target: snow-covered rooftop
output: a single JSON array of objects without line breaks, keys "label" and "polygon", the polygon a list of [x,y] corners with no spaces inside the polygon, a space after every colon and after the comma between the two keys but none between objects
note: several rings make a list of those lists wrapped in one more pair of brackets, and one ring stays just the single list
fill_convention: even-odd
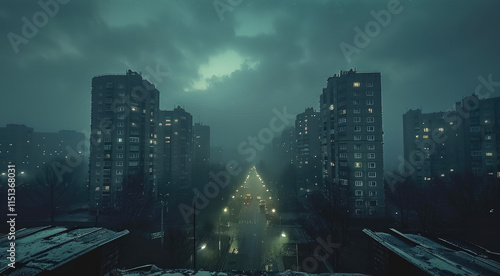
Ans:
[{"label": "snow-covered rooftop", "polygon": [[[38,227],[36,228],[24,229],[16,233],[15,247],[16,253],[16,267],[24,267],[21,270],[39,271],[46,270],[51,270],[72,260],[98,247],[114,240],[128,234],[127,230],[120,232],[116,232],[103,228],[78,228],[74,229],[63,227]],[[0,250],[6,251],[11,241],[5,236],[0,238]],[[8,268],[9,259],[3,258],[0,261],[0,273],[5,272]],[[16,273],[22,273],[19,269],[15,268]]]},{"label": "snow-covered rooftop", "polygon": [[222,272],[206,271],[197,271],[188,269],[184,269],[164,270],[152,265],[153,266],[140,267],[135,269],[123,270],[118,270],[117,274],[121,276],[254,276],[309,276],[368,276],[364,274],[350,273],[332,273],[310,274],[302,272],[287,271],[281,272],[253,271],[226,271]]},{"label": "snow-covered rooftop", "polygon": [[393,233],[374,232],[367,229],[362,231],[380,244],[409,262],[432,275],[500,275],[500,264],[492,260],[484,258],[480,256],[475,256],[463,251],[451,249],[434,241],[419,235],[408,234],[404,234],[392,229]]}]

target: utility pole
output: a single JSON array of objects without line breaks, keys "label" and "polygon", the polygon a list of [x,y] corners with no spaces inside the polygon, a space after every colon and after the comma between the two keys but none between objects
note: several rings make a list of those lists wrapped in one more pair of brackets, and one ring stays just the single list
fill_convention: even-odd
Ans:
[{"label": "utility pole", "polygon": [[163,222],[164,210],[164,203],[165,202],[161,201],[161,209],[162,207],[161,212],[161,243],[163,249],[164,243],[164,227]]},{"label": "utility pole", "polygon": [[298,248],[298,243],[296,243],[296,263],[297,271],[299,271],[299,263]]},{"label": "utility pole", "polygon": [[196,224],[196,204],[197,203],[193,202],[194,213],[193,218],[193,269],[196,270],[196,234],[195,236],[196,230],[195,231]]},{"label": "utility pole", "polygon": [[221,215],[219,215],[218,233],[219,239],[219,259],[221,256],[221,236],[220,231],[221,219]]}]

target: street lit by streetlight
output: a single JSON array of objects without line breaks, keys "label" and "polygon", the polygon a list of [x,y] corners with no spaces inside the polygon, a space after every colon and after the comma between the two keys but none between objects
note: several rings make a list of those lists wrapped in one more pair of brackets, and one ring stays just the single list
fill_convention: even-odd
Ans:
[{"label": "street lit by streetlight", "polygon": [[275,213],[277,211],[274,209],[272,209],[272,212]]},{"label": "street lit by streetlight", "polygon": [[224,212],[227,212],[229,210],[226,208],[224,208]]}]

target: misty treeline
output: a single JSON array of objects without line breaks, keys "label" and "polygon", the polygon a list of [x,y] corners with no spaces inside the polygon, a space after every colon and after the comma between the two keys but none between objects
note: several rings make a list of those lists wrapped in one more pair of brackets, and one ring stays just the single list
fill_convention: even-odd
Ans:
[{"label": "misty treeline", "polygon": [[457,231],[457,234],[473,237],[490,236],[500,232],[500,179],[494,176],[482,177],[471,174],[460,174],[456,173],[447,178],[435,177],[421,185],[415,184],[408,178],[394,185],[386,185],[386,201],[397,208],[399,223],[402,228],[414,229],[429,233]]},{"label": "misty treeline", "polygon": [[36,221],[49,219],[52,223],[57,215],[69,214],[81,208],[88,202],[88,191],[86,178],[88,178],[88,163],[84,162],[79,163],[78,166],[67,166],[66,158],[58,157],[42,164],[38,169],[24,171],[22,175],[17,175],[16,196],[16,202],[17,212],[21,220],[27,220]]}]

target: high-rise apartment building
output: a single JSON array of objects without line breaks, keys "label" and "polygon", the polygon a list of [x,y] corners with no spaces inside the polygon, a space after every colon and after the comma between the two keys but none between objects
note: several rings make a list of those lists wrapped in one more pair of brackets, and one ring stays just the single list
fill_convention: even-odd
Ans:
[{"label": "high-rise apartment building", "polygon": [[461,149],[462,146],[458,135],[463,136],[462,131],[453,129],[453,124],[451,125],[443,119],[446,112],[438,112],[423,114],[420,109],[415,110],[410,110],[403,115],[403,133],[405,166],[409,177],[414,183],[421,185],[431,180],[436,177],[444,177],[454,172],[463,171],[463,167],[464,153]]},{"label": "high-rise apartment building", "polygon": [[295,121],[295,136],[296,142],[295,149],[295,161],[297,172],[297,187],[300,194],[322,189],[321,166],[320,129],[320,113],[313,110],[313,108],[306,108],[305,112],[298,114]]},{"label": "high-rise apartment building", "polygon": [[91,106],[91,125],[90,162],[89,166],[90,178],[90,209],[121,210],[124,193],[134,193],[140,202],[156,196],[156,185],[154,160],[157,141],[156,136],[156,119],[159,108],[159,91],[138,73],[128,70],[125,75],[109,75],[97,76],[92,79]]},{"label": "high-rise apartment building", "polygon": [[163,194],[176,191],[177,193],[192,188],[192,146],[193,142],[192,121],[192,115],[179,106],[173,110],[167,111],[160,111],[158,127],[159,146],[158,151],[159,183],[159,192]]},{"label": "high-rise apartment building", "polygon": [[455,110],[444,112],[427,113],[423,114],[420,110],[410,110],[403,115],[404,155],[410,178],[415,184],[420,184],[440,178],[445,178],[454,173],[463,174],[472,173],[483,177],[491,176],[500,177],[500,162],[498,158],[500,145],[500,98],[479,99],[475,94],[455,103]]},{"label": "high-rise apartment building", "polygon": [[206,184],[209,179],[210,161],[210,127],[206,125],[199,123],[195,123],[193,127],[193,176],[193,180],[197,186],[201,186]]},{"label": "high-rise apartment building", "polygon": [[37,132],[32,128],[25,125],[9,124],[4,127],[0,127],[0,165],[6,169],[8,164],[15,164],[18,172],[29,173],[32,178],[41,166],[59,158],[58,162],[70,158],[67,170],[79,165],[85,161],[83,155],[89,154],[84,150],[87,150],[85,142],[85,135],[79,132],[67,130],[63,130],[56,132]]},{"label": "high-rise apartment building", "polygon": [[334,202],[353,217],[381,217],[385,215],[384,173],[383,164],[382,100],[381,95],[381,77],[379,72],[359,72],[351,70],[343,71],[329,78],[320,99],[321,125],[321,138],[323,157],[323,178],[325,182],[325,189],[332,192]]},{"label": "high-rise apartment building", "polygon": [[0,127],[0,165],[2,166],[0,170],[2,173],[6,173],[8,164],[15,164],[17,168],[17,171],[29,170],[32,168],[31,155],[32,152],[33,128],[24,125],[8,124],[4,127]]}]

